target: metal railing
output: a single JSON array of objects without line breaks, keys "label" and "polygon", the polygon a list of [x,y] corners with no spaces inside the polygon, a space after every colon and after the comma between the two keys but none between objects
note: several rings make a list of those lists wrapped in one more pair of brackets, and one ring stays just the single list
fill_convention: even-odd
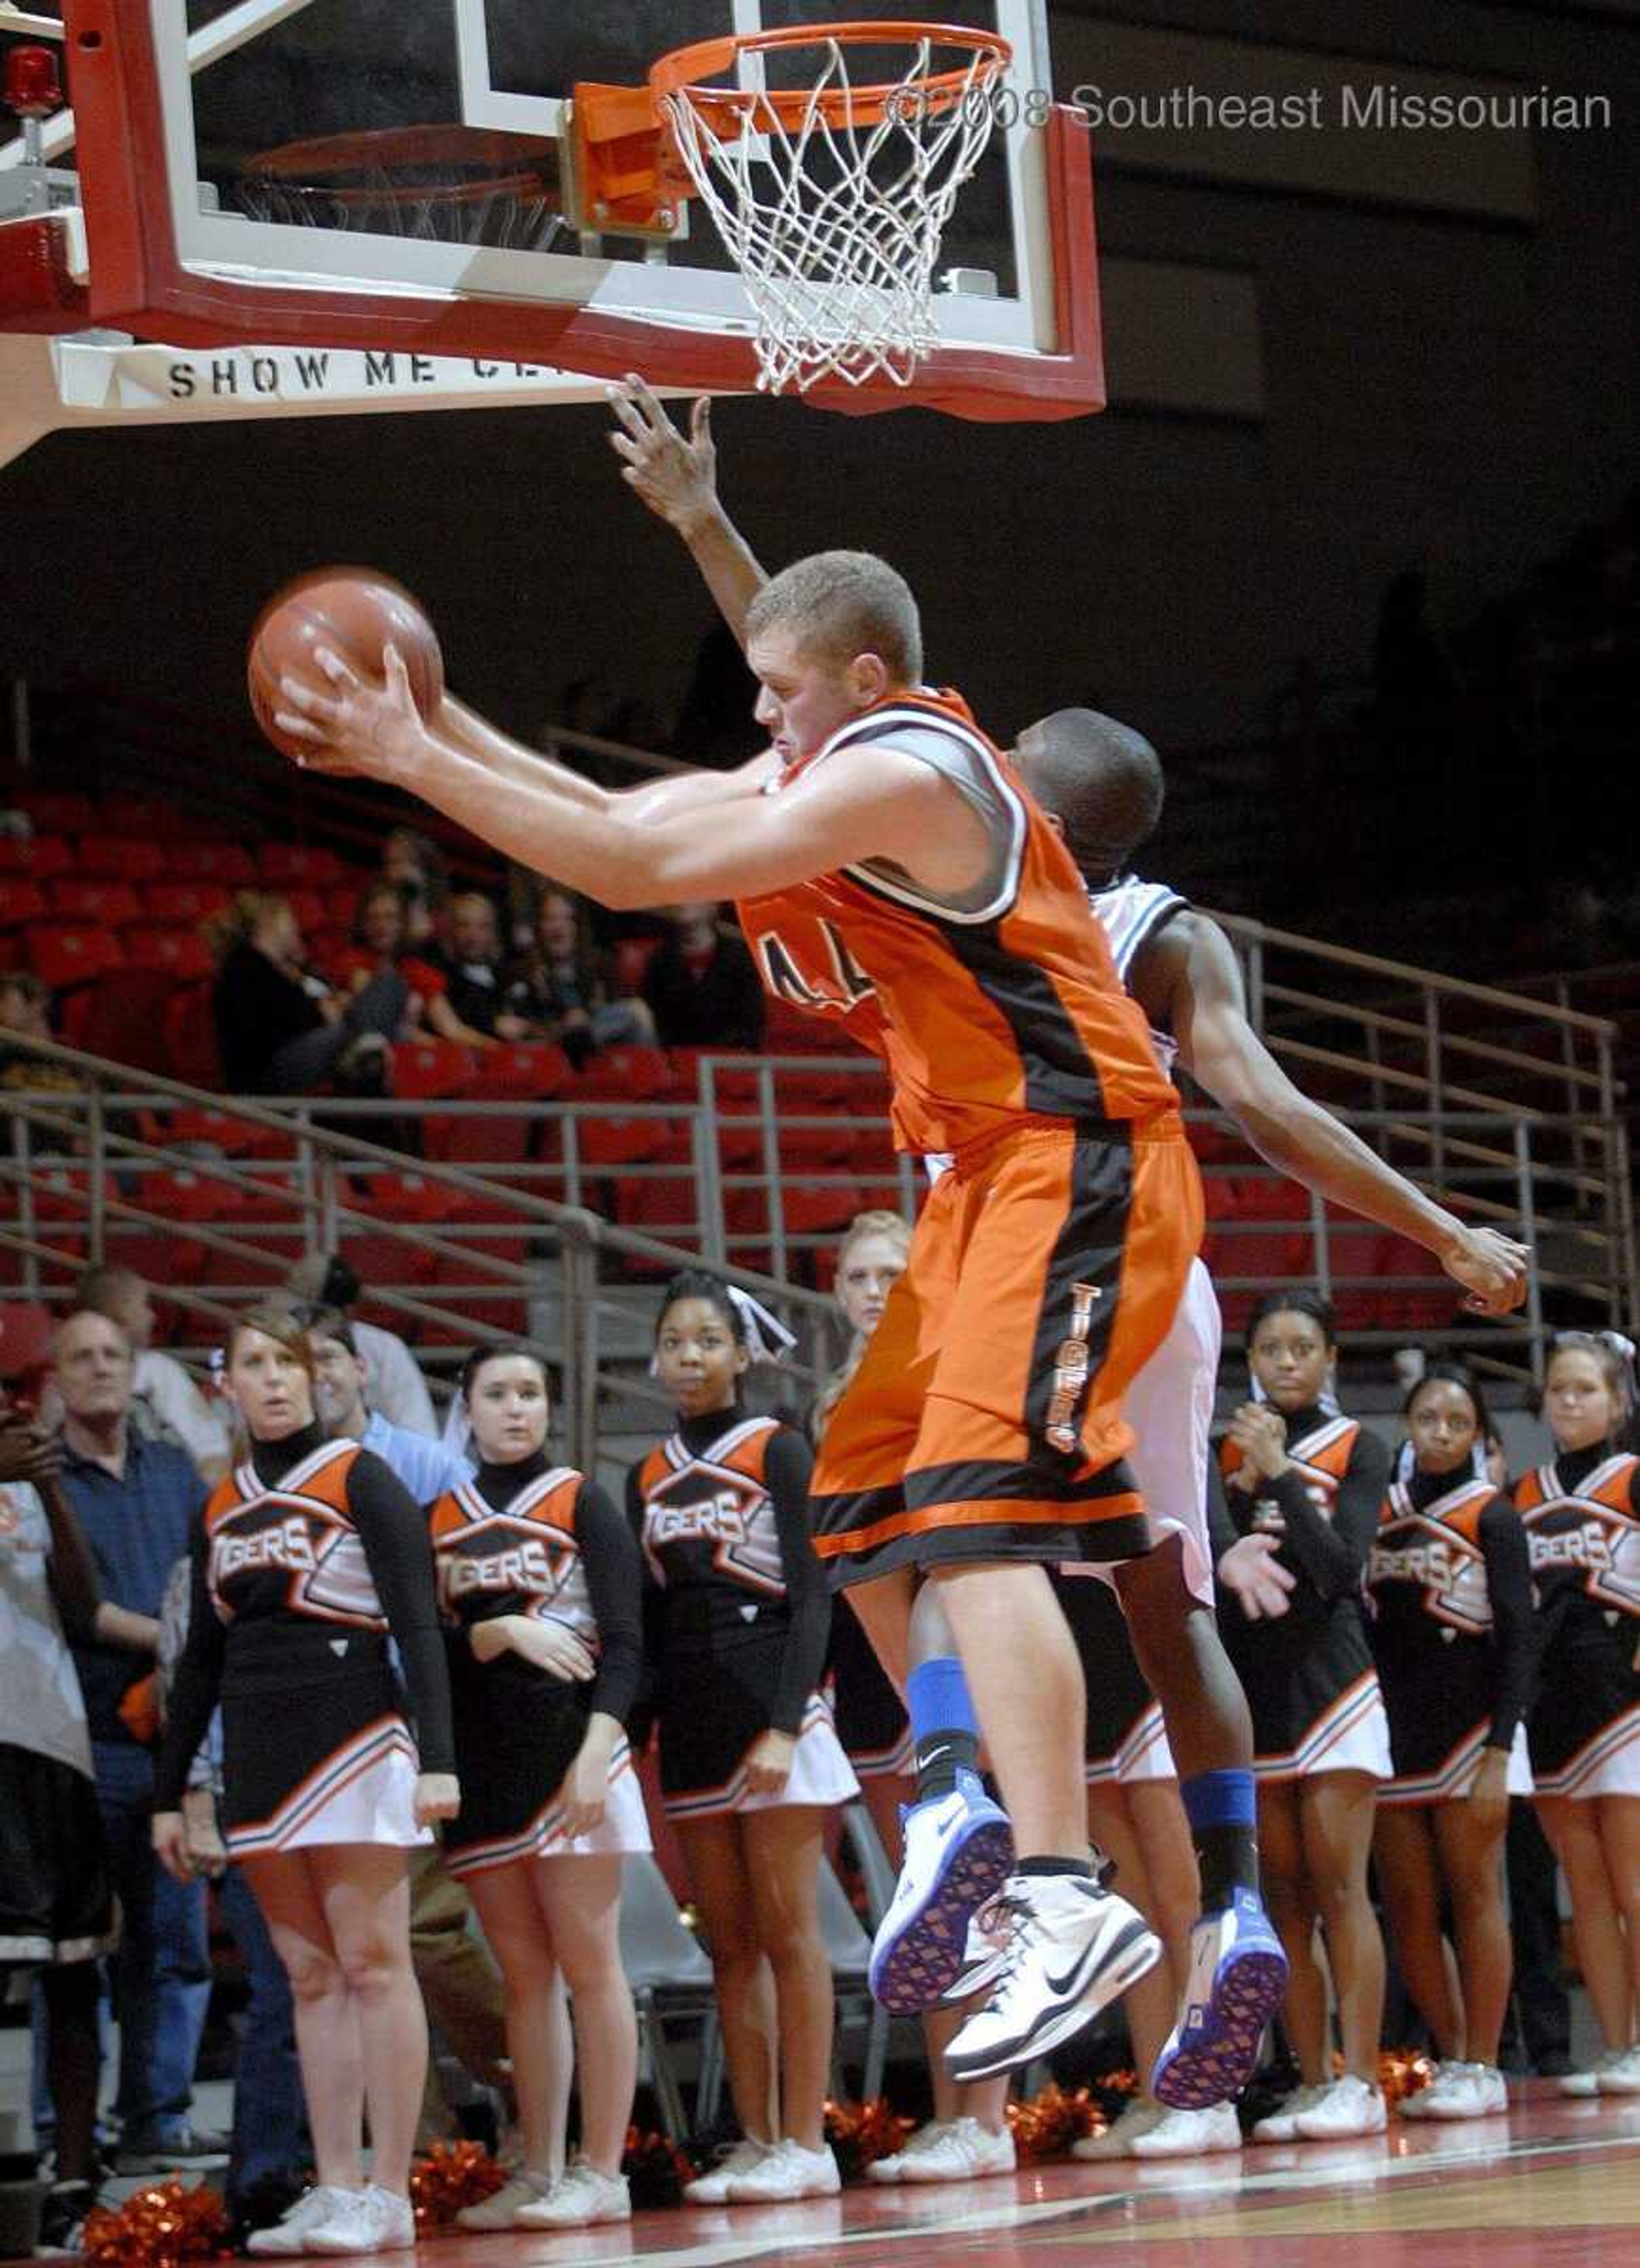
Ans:
[{"label": "metal railing", "polygon": [[[831,1300],[797,1278],[868,1197],[914,1211],[919,1190],[912,1160],[889,1161],[878,1065],[864,1057],[700,1057],[694,1096],[570,1101],[226,1100],[55,1045],[38,1044],[40,1061],[79,1076],[83,1089],[12,1092],[0,1184],[13,1201],[0,1239],[16,1270],[12,1295],[61,1299],[85,1261],[143,1256],[163,1298],[202,1326],[188,1336],[204,1343],[243,1301],[275,1288],[301,1256],[373,1240],[370,1310],[422,1340],[417,1354],[435,1372],[530,1320],[562,1366],[563,1429],[577,1461],[595,1445],[601,1414],[627,1401],[665,1406],[641,1361],[644,1284],[695,1259],[731,1268],[798,1331],[798,1377],[812,1383],[841,1357],[844,1330]],[[1547,1330],[1558,1320],[1625,1321],[1633,1300],[1624,1225],[1592,1203],[1600,1178],[1568,1167],[1572,1130],[1562,1116],[1522,1109],[1427,1111],[1408,1107],[1343,1115],[1412,1177],[1423,1179],[1438,1145],[1445,1197],[1467,1216],[1517,1226],[1534,1249],[1528,1304],[1503,1326],[1452,1315],[1451,1291],[1437,1270],[1382,1278],[1363,1226],[1309,1198],[1301,1211],[1269,1209],[1278,1174],[1226,1143],[1219,1120],[1195,1112],[1207,1155],[1210,1258],[1230,1315],[1276,1281],[1314,1281],[1340,1302],[1349,1343],[1367,1350],[1419,1341],[1456,1348],[1519,1378],[1541,1374]],[[393,1146],[408,1122],[421,1138],[502,1119],[521,1134],[511,1162],[443,1161]],[[791,1161],[787,1147],[806,1134],[880,1138],[882,1167]],[[680,1190],[686,1203],[661,1236],[606,1217],[624,1191]],[[798,1111],[782,1107],[784,1081],[864,1082],[858,1110]],[[630,1157],[588,1155],[588,1122],[612,1122],[640,1131]],[[820,1226],[793,1223],[798,1191],[824,1197]]]}]

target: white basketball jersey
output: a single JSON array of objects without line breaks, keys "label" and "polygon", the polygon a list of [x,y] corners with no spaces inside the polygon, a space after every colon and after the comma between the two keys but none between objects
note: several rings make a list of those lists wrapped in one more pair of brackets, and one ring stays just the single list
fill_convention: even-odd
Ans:
[{"label": "white basketball jersey", "polygon": [[[1186,908],[1188,902],[1170,887],[1127,875],[1089,895],[1089,906],[1104,929],[1119,977],[1128,989],[1131,967],[1140,949],[1177,912]],[[1171,1079],[1179,1049],[1173,1036],[1152,1030],[1150,1036],[1161,1069]]]}]

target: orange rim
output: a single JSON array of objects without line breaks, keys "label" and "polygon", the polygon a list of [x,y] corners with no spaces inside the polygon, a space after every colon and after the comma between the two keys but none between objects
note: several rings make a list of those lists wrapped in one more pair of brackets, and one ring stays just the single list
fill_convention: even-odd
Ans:
[{"label": "orange rim", "polygon": [[[742,129],[759,110],[789,129],[801,126],[814,109],[833,127],[878,123],[892,104],[918,98],[930,115],[949,107],[977,86],[984,87],[1012,61],[1011,44],[993,32],[934,22],[866,20],[796,26],[704,40],[660,56],[649,72],[648,87],[658,106],[677,94],[721,127],[724,114],[739,113]],[[917,45],[923,41],[972,51],[989,59],[989,66],[976,81],[974,63],[905,80],[822,92],[810,88],[750,91],[702,84],[731,69],[740,54],[824,45]]]},{"label": "orange rim", "polygon": [[[255,156],[244,168],[249,183],[323,195],[341,206],[408,203],[426,200],[460,205],[501,194],[541,198],[556,196],[557,144],[496,129],[434,124],[353,131],[286,144]],[[395,166],[432,177],[394,182],[388,173]],[[369,182],[346,180],[347,174],[373,175]]]}]

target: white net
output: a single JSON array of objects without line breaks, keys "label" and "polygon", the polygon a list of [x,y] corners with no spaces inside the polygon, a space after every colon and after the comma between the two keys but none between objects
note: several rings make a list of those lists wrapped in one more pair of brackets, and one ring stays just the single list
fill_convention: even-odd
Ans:
[{"label": "white net", "polygon": [[802,391],[830,375],[857,386],[879,374],[903,387],[938,342],[932,298],[942,235],[960,191],[982,157],[997,116],[996,85],[1006,65],[1005,48],[975,48],[964,68],[943,75],[938,92],[929,92],[935,42],[921,39],[899,84],[857,99],[842,43],[817,36],[821,64],[813,86],[788,119],[770,97],[713,88],[682,88],[661,98],[678,151],[746,284],[755,313],[761,391]]}]

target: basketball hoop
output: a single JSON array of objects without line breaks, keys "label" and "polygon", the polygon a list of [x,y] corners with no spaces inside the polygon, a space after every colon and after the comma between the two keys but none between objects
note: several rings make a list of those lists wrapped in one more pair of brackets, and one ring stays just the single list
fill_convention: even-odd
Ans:
[{"label": "basketball hoop", "polygon": [[539,252],[548,250],[564,225],[559,193],[557,144],[548,140],[457,125],[427,125],[342,134],[290,143],[251,158],[240,178],[239,198],[253,220],[367,232],[499,249]]},{"label": "basketball hoop", "polygon": [[[755,317],[761,391],[801,391],[831,375],[858,387],[879,376],[906,387],[939,341],[931,298],[942,235],[959,193],[984,153],[997,115],[997,85],[1012,61],[1010,43],[991,32],[937,23],[865,21],[798,27],[697,42],[659,58],[643,91],[577,86],[570,122],[583,224],[653,225],[680,193],[699,195],[744,279]],[[849,78],[849,49],[909,48],[908,65],[898,77],[857,87]],[[763,55],[801,48],[817,49],[812,84],[776,90],[761,84]],[[746,56],[759,84],[739,87],[709,85]],[[936,69],[944,50],[960,57],[953,67]]]}]

